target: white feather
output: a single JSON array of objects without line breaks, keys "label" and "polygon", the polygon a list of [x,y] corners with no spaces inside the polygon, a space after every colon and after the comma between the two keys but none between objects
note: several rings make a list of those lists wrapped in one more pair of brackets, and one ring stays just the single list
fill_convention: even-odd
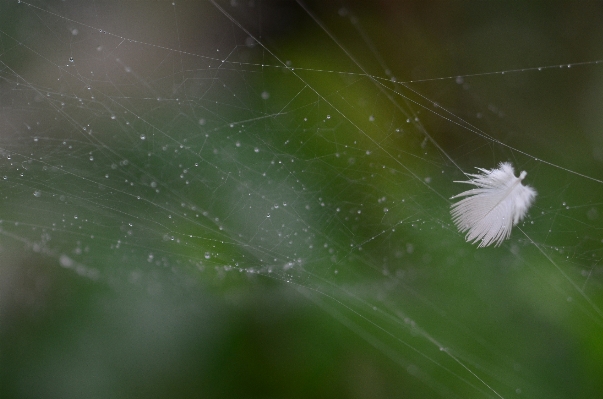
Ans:
[{"label": "white feather", "polygon": [[467,181],[454,181],[460,183],[468,183],[477,187],[454,196],[451,198],[467,197],[452,205],[451,212],[453,220],[461,233],[467,232],[465,241],[475,243],[479,241],[478,247],[485,247],[492,244],[499,246],[505,239],[509,238],[513,226],[523,219],[534,200],[537,194],[534,189],[521,183],[528,172],[522,171],[519,177],[515,177],[513,167],[509,162],[500,163],[499,168],[490,170],[479,168],[480,174],[467,174],[471,179]]}]

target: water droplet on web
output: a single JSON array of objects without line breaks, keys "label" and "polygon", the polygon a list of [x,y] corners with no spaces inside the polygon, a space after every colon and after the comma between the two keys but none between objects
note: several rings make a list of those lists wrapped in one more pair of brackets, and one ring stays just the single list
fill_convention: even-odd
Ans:
[{"label": "water droplet on web", "polygon": [[33,195],[36,197],[41,197],[42,194],[41,191],[37,190],[35,191],[34,191]]},{"label": "water droplet on web", "polygon": [[270,98],[270,94],[268,92],[264,91],[261,94],[261,98],[265,100],[269,99]]},{"label": "water droplet on web", "polygon": [[59,259],[59,262],[62,267],[68,268],[74,265],[72,264],[74,263],[72,259],[65,255],[61,255]]}]

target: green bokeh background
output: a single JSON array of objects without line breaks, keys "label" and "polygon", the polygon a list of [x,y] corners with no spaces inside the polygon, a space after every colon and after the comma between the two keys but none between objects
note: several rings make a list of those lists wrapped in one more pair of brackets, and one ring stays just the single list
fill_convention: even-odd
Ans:
[{"label": "green bokeh background", "polygon": [[[0,205],[0,397],[13,398],[131,398],[135,397],[272,398],[380,398],[599,397],[603,391],[602,239],[603,149],[601,110],[601,64],[558,66],[600,59],[603,10],[600,2],[389,2],[306,3],[310,14],[293,1],[217,2],[175,2],[96,1],[95,5],[54,1],[10,2],[0,5],[0,175],[4,177]],[[465,243],[449,220],[449,197],[460,190],[453,182],[477,166],[489,168],[506,159],[525,171],[540,195],[526,222],[503,247],[479,249]]]}]

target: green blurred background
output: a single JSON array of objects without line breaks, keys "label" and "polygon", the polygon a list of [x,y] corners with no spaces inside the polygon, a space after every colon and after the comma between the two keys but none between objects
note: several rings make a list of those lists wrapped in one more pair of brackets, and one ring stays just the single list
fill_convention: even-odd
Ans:
[{"label": "green blurred background", "polygon": [[[603,208],[602,62],[603,6],[600,2],[455,2],[389,1],[313,2],[237,0],[212,2],[172,1],[4,1],[0,6],[0,346],[0,398],[144,398],[183,397],[224,398],[521,398],[590,398],[603,396],[603,267]],[[450,197],[462,189],[454,183],[476,167],[492,168],[502,161],[511,161],[540,193],[528,218],[502,247],[478,249],[464,241],[449,219]]]}]

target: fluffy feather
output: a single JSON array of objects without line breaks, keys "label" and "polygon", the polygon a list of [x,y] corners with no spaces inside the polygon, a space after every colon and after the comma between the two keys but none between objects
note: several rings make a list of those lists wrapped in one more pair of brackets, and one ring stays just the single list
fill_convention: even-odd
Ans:
[{"label": "fluffy feather", "polygon": [[474,243],[479,242],[478,247],[485,247],[492,244],[499,246],[505,239],[509,238],[513,226],[523,219],[534,200],[537,194],[534,188],[521,184],[528,172],[522,171],[519,177],[515,177],[513,167],[509,162],[500,163],[498,168],[492,170],[477,168],[481,173],[477,174],[467,174],[471,179],[467,181],[454,181],[460,183],[467,183],[477,187],[454,196],[451,198],[467,197],[451,205],[451,212],[453,220],[460,232],[467,232],[466,241]]}]

